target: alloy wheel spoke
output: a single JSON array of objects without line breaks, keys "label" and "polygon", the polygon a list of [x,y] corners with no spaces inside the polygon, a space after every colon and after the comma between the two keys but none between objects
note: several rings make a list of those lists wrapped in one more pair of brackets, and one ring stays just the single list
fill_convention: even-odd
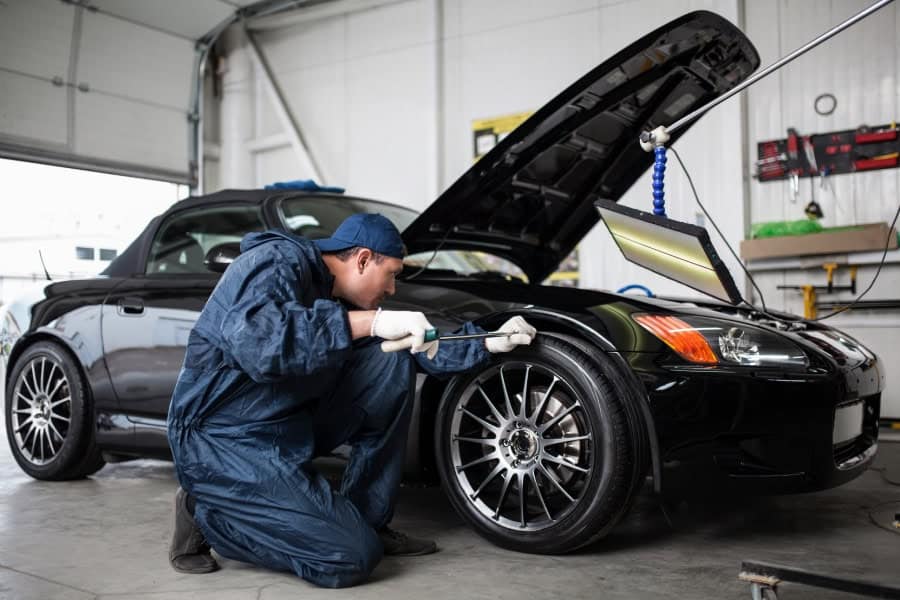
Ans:
[{"label": "alloy wheel spoke", "polygon": [[494,460],[498,460],[497,452],[495,451],[469,462],[464,465],[458,466],[456,468],[457,472],[463,471],[473,466]]},{"label": "alloy wheel spoke", "polygon": [[54,401],[49,404],[49,409],[50,407],[51,411],[57,406],[64,403],[69,402],[71,399],[70,395],[56,401]]},{"label": "alloy wheel spoke", "polygon": [[541,440],[542,446],[545,447],[579,441],[588,440],[592,437],[588,434],[575,436],[552,438],[545,438]]},{"label": "alloy wheel spoke", "polygon": [[17,434],[21,433],[22,430],[29,425],[33,423],[35,417],[31,416],[26,419],[26,420],[19,424],[19,426],[14,430]]},{"label": "alloy wheel spoke", "polygon": [[484,489],[500,472],[504,470],[502,462],[498,462],[498,463],[482,482],[476,490],[471,496],[473,500],[477,499],[480,494]]},{"label": "alloy wheel spoke", "polygon": [[21,413],[27,414],[31,414],[33,410],[29,409],[13,409],[13,412],[19,414],[23,414]]},{"label": "alloy wheel spoke", "polygon": [[65,438],[59,431],[53,423],[52,420],[48,422],[48,426],[56,435],[60,440],[64,442]]},{"label": "alloy wheel spoke", "polygon": [[[28,381],[28,375],[23,373],[21,380],[33,400],[37,395],[30,385]],[[32,365],[32,372],[33,370],[33,363]]]},{"label": "alloy wheel spoke", "polygon": [[52,390],[47,394],[48,398],[52,399],[56,393],[59,389],[66,381],[64,377],[61,377],[56,384]]},{"label": "alloy wheel spoke", "polygon": [[556,488],[572,502],[573,502],[574,504],[575,500],[556,479],[546,467],[539,463],[538,466],[541,471],[545,476],[548,479],[553,483]]},{"label": "alloy wheel spoke", "polygon": [[[37,375],[35,369],[35,360],[30,365],[30,370],[32,377],[32,382],[35,386],[35,389],[39,392],[43,392],[40,381],[38,380]],[[38,394],[33,394],[36,395]]]},{"label": "alloy wheel spoke", "polygon": [[500,375],[501,385],[503,392],[508,418],[512,418],[514,414],[507,385],[505,379],[504,373],[503,366],[501,366],[500,371]]},{"label": "alloy wheel spoke", "polygon": [[527,365],[525,371],[522,393],[521,394],[521,403],[519,409],[519,414],[520,418],[525,419],[527,418],[527,408],[528,390],[529,376],[532,365]]},{"label": "alloy wheel spoke", "polygon": [[19,397],[27,403],[30,407],[34,407],[34,402],[32,398],[29,398],[24,395],[20,392],[16,392],[17,396]]},{"label": "alloy wheel spoke", "polygon": [[538,405],[535,409],[530,419],[532,422],[537,423],[539,418],[545,407],[547,402],[551,396],[554,385],[559,381],[559,377],[554,377],[544,394]]},{"label": "alloy wheel spoke", "polygon": [[543,509],[549,520],[553,522],[554,520],[547,506],[542,493],[539,485],[538,485],[535,473],[533,471],[529,471],[529,477],[531,481]]},{"label": "alloy wheel spoke", "polygon": [[476,415],[470,411],[466,408],[461,408],[462,412],[477,422],[485,428],[492,432],[496,435],[499,429],[498,427],[488,422],[482,418]]},{"label": "alloy wheel spoke", "polygon": [[35,435],[32,436],[31,449],[30,453],[31,453],[32,458],[36,458],[35,449],[35,444],[38,438],[38,434],[40,433],[40,429],[38,427],[34,427],[33,430],[35,431]]},{"label": "alloy wheel spoke", "polygon": [[68,423],[70,422],[70,418],[56,413],[55,412],[51,412],[50,414],[50,418],[53,419],[53,418],[58,419],[64,422]]},{"label": "alloy wheel spoke", "polygon": [[588,469],[572,463],[564,458],[547,453],[542,456],[541,460],[546,461],[563,466],[575,471],[583,473],[588,473]]},{"label": "alloy wheel spoke", "polygon": [[42,391],[46,391],[48,386],[45,380],[45,374],[46,358],[42,356],[40,367],[40,378],[39,385]]},{"label": "alloy wheel spoke", "polygon": [[512,476],[508,470],[504,474],[504,481],[495,510],[493,517],[495,521],[499,518],[500,512],[507,495],[509,486],[512,479]]},{"label": "alloy wheel spoke", "polygon": [[478,438],[470,437],[454,436],[452,441],[459,442],[465,442],[484,445],[491,446],[496,446],[496,438]]},{"label": "alloy wheel spoke", "polygon": [[504,418],[497,409],[480,384],[479,382],[476,387],[484,399],[485,403],[487,404],[495,418],[497,419],[499,425],[504,422]]},{"label": "alloy wheel spoke", "polygon": [[552,427],[576,409],[580,408],[580,404],[576,402],[555,416],[545,423],[540,426],[539,431],[541,434]]},{"label": "alloy wheel spoke", "polygon": [[49,429],[45,432],[46,436],[47,443],[49,447],[51,457],[56,454],[56,450],[53,444],[52,437],[50,430]]},{"label": "alloy wheel spoke", "polygon": [[48,383],[52,381],[55,373],[58,369],[57,364],[53,361],[51,361],[50,364],[50,370],[49,370],[47,379]]},{"label": "alloy wheel spoke", "polygon": [[526,513],[525,476],[521,471],[517,473],[519,492],[520,518],[520,524],[522,528],[526,528]]},{"label": "alloy wheel spoke", "polygon": [[38,432],[38,448],[40,452],[40,460],[43,461],[45,460],[44,447],[44,439],[45,429],[41,428]]},{"label": "alloy wheel spoke", "polygon": [[29,440],[34,433],[35,435],[37,427],[34,425],[32,425],[21,438],[21,443],[20,448],[25,451]]}]

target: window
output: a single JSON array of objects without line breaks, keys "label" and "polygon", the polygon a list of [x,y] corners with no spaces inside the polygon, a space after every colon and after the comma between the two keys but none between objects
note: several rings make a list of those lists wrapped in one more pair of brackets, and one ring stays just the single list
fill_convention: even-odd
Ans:
[{"label": "window", "polygon": [[283,201],[279,208],[283,220],[287,228],[294,233],[312,239],[329,238],[344,219],[356,213],[380,213],[392,221],[401,232],[418,216],[415,211],[375,201],[348,197],[330,198],[290,198]]},{"label": "window", "polygon": [[99,251],[99,257],[101,261],[110,261],[116,258],[118,253],[116,249],[112,249],[101,248]]},{"label": "window", "polygon": [[229,206],[225,207],[208,208],[179,213],[169,218],[159,229],[153,242],[147,264],[146,273],[184,273],[213,274],[205,267],[203,260],[210,249],[220,244],[230,242],[238,242],[248,233],[265,229],[258,206]]},{"label": "window", "polygon": [[76,258],[79,260],[94,260],[95,256],[95,252],[94,248],[88,247],[75,247]]},{"label": "window", "polygon": [[419,269],[426,265],[432,270],[447,270],[452,271],[459,275],[484,278],[498,278],[508,280],[516,279],[527,283],[527,277],[521,269],[507,259],[483,252],[463,250],[439,250],[422,252],[407,256],[404,260],[404,265],[414,268]]}]

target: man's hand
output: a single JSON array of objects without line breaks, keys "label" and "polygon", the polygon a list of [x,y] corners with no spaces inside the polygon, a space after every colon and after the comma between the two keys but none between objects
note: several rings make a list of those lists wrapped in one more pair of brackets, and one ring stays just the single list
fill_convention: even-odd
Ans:
[{"label": "man's hand", "polygon": [[386,340],[397,340],[409,337],[414,338],[410,350],[412,354],[424,352],[429,359],[433,359],[438,350],[438,341],[424,342],[425,331],[434,328],[422,312],[408,311],[385,311],[379,310],[372,322],[371,335],[380,337]]},{"label": "man's hand", "polygon": [[492,353],[498,353],[509,352],[519,345],[529,345],[538,331],[532,326],[521,316],[516,316],[505,322],[497,331],[511,333],[509,336],[485,338],[485,346],[488,351]]}]

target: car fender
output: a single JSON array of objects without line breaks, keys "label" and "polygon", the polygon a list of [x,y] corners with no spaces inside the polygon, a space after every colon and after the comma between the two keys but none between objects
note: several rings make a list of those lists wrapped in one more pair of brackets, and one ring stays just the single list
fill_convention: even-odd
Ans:
[{"label": "car fender", "polygon": [[74,358],[81,368],[94,395],[95,402],[101,406],[114,402],[105,365],[103,354],[101,330],[101,307],[109,292],[119,282],[111,280],[74,280],[70,281],[56,281],[32,290],[10,303],[0,317],[0,361],[4,366],[3,382],[5,387],[11,374],[11,367],[24,350],[32,343],[42,340],[54,341],[64,347]]}]

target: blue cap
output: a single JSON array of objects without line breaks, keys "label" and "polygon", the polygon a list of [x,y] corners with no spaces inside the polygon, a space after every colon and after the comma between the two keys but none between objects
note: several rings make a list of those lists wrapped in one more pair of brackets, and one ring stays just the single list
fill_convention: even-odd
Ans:
[{"label": "blue cap", "polygon": [[345,219],[338,227],[330,238],[313,240],[321,252],[336,252],[356,246],[364,247],[386,256],[402,259],[405,254],[403,242],[400,233],[394,224],[381,214],[367,213],[356,213]]}]

